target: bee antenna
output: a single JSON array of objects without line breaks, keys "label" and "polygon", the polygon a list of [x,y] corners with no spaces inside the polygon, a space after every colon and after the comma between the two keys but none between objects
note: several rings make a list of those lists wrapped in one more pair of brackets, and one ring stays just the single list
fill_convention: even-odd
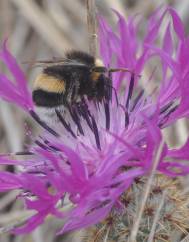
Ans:
[{"label": "bee antenna", "polygon": [[[128,72],[132,74],[136,74],[134,72],[126,68],[111,68],[107,71],[110,72],[112,73],[113,72]],[[138,77],[141,77],[141,75],[137,74]]]}]

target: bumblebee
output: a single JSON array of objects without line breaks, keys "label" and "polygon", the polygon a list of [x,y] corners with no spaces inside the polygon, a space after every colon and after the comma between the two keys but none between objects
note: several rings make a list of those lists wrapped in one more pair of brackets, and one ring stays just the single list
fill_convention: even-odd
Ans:
[{"label": "bumblebee", "polygon": [[57,124],[60,123],[74,136],[72,131],[70,129],[70,122],[74,122],[80,131],[80,133],[84,133],[81,128],[79,116],[82,116],[88,123],[91,129],[95,129],[91,123],[94,123],[94,120],[90,121],[91,115],[86,104],[86,100],[92,102],[96,106],[101,103],[104,104],[106,116],[106,128],[109,129],[109,116],[110,112],[109,108],[109,104],[112,98],[112,90],[114,91],[116,100],[118,102],[116,91],[112,85],[111,73],[119,71],[126,72],[131,72],[125,68],[106,68],[100,59],[96,59],[92,56],[84,52],[78,51],[72,51],[67,53],[64,59],[41,62],[45,66],[41,74],[35,80],[32,94],[35,105],[36,106],[35,111],[41,121],[39,122],[49,130],[47,125],[54,128],[55,130],[58,129]]},{"label": "bumblebee", "polygon": [[40,75],[36,78],[32,95],[34,103],[37,107],[52,108],[56,108],[62,105],[65,107],[72,104],[80,102],[83,97],[87,97],[87,99],[93,101],[100,102],[105,99],[110,101],[111,97],[111,79],[107,75],[108,70],[103,64],[100,59],[96,59],[92,56],[84,52],[76,51],[72,51],[66,54],[66,58],[61,62],[53,62],[45,67]]}]

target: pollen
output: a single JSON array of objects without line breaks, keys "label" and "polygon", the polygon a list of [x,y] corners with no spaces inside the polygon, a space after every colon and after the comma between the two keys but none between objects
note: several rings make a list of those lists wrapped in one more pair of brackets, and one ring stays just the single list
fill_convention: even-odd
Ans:
[{"label": "pollen", "polygon": [[93,81],[97,81],[99,78],[101,74],[102,73],[98,72],[93,71],[91,74],[91,77]]},{"label": "pollen", "polygon": [[[97,81],[99,78],[101,74],[102,73],[98,72],[93,71],[91,75],[91,77],[93,81]],[[95,61],[95,66],[98,67],[104,67],[103,61],[101,59],[97,58]]]},{"label": "pollen", "polygon": [[102,60],[98,58],[95,60],[95,66],[100,67],[102,66],[103,68],[104,65]]}]

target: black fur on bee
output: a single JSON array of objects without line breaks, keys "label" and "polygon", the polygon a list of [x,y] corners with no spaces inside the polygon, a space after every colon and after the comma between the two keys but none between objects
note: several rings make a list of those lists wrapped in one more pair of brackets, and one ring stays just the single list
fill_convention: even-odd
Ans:
[{"label": "black fur on bee", "polygon": [[108,74],[107,68],[103,66],[103,64],[92,56],[84,52],[76,51],[71,52],[67,53],[64,61],[60,63],[54,63],[44,68],[42,73],[37,78],[34,85],[33,96],[34,103],[38,106],[45,107],[56,107],[62,105],[70,105],[78,102],[85,96],[88,100],[92,100],[96,102],[100,102],[104,100],[111,100],[111,78],[108,77],[107,72]]}]

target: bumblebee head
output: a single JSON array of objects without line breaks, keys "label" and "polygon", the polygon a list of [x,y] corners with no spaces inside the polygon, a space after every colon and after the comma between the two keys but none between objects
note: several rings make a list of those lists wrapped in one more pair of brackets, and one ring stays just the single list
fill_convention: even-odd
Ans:
[{"label": "bumblebee head", "polygon": [[94,82],[96,82],[102,74],[105,74],[108,70],[104,65],[102,61],[102,60],[97,58],[96,60],[95,58],[94,65],[91,69],[91,77]]}]

